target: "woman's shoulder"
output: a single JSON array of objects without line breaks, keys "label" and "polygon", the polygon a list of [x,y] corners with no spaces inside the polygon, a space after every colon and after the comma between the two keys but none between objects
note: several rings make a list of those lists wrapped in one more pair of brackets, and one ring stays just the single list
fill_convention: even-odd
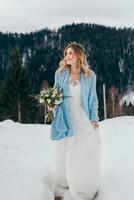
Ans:
[{"label": "woman's shoulder", "polygon": [[57,74],[61,73],[60,72],[60,68],[57,68],[55,72]]},{"label": "woman's shoulder", "polygon": [[96,74],[93,70],[89,69],[89,73],[88,77],[89,79],[92,78],[96,78]]},{"label": "woman's shoulder", "polygon": [[60,67],[56,69],[55,73],[59,76],[64,76],[68,71],[68,69],[64,69],[63,71]]},{"label": "woman's shoulder", "polygon": [[60,75],[60,68],[57,68],[55,72],[55,75],[59,77]]}]

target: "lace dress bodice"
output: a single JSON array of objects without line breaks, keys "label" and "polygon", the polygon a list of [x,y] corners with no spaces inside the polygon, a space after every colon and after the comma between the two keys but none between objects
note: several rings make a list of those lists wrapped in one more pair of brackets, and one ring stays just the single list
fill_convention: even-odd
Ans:
[{"label": "lace dress bodice", "polygon": [[85,128],[85,126],[89,126],[90,122],[91,123],[89,119],[88,118],[87,114],[83,107],[81,99],[81,86],[80,81],[77,81],[77,83],[75,85],[70,82],[69,83],[70,90],[70,94],[72,98],[70,98],[71,105],[70,103],[71,108],[72,124],[73,122],[74,133],[78,133],[79,132],[75,129],[78,129],[75,127],[81,127]]},{"label": "lace dress bodice", "polygon": [[76,107],[77,105],[77,107],[80,106],[81,106],[81,92],[80,83],[78,84],[74,86],[73,87],[70,83],[70,94],[72,98],[71,99],[71,103],[74,104],[72,105]]}]

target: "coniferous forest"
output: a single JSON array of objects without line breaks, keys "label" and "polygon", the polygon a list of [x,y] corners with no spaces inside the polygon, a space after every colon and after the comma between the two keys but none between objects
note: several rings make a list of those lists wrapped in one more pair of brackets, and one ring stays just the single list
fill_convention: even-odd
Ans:
[{"label": "coniferous forest", "polygon": [[99,102],[99,114],[100,120],[104,119],[103,92],[103,83],[106,87],[106,95],[107,117],[114,117],[124,115],[134,115],[134,106],[130,104],[127,108],[125,105],[121,106],[120,101],[125,92],[134,90],[134,29],[128,28],[113,28],[100,25],[83,23],[79,24],[72,24],[63,26],[56,30],[51,30],[47,28],[38,31],[27,33],[4,33],[0,32],[0,120],[10,119],[24,123],[44,123],[44,109],[29,95],[39,93],[41,89],[46,86],[53,86],[54,82],[54,74],[59,65],[59,62],[63,56],[63,50],[68,43],[74,41],[81,43],[86,48],[88,61],[92,70],[94,70],[97,76],[97,90]]}]

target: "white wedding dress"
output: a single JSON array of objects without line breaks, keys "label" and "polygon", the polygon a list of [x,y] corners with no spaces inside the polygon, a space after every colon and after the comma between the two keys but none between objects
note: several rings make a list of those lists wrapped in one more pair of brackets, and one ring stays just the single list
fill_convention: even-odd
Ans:
[{"label": "white wedding dress", "polygon": [[70,90],[70,95],[74,97],[71,100],[71,112],[73,119],[73,126],[75,133],[74,135],[70,137],[64,138],[55,142],[56,163],[55,170],[55,177],[57,182],[56,191],[56,196],[62,196],[64,200],[92,200],[99,189],[100,183],[100,168],[101,155],[99,129],[94,129],[83,108],[81,102],[81,92],[80,81],[74,86],[69,82]]}]

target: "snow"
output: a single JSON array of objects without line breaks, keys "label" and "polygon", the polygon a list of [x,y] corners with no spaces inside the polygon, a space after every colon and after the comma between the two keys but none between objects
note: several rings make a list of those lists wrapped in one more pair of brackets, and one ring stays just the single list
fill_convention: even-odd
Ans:
[{"label": "snow", "polygon": [[[21,124],[17,122],[13,122],[12,120],[6,120],[0,123],[0,199],[5,200],[54,200],[54,186],[53,175],[55,163],[54,156],[54,145],[55,141],[50,140],[50,125],[36,124]],[[133,199],[134,171],[134,161],[133,157],[134,147],[134,116],[124,116],[105,120],[100,122],[100,133],[102,157],[102,170],[100,194],[98,200],[120,200]]]},{"label": "snow", "polygon": [[121,105],[126,104],[126,106],[129,106],[131,103],[134,107],[134,91],[130,90],[131,91],[126,91],[128,92],[124,95],[120,101],[120,103]]}]

